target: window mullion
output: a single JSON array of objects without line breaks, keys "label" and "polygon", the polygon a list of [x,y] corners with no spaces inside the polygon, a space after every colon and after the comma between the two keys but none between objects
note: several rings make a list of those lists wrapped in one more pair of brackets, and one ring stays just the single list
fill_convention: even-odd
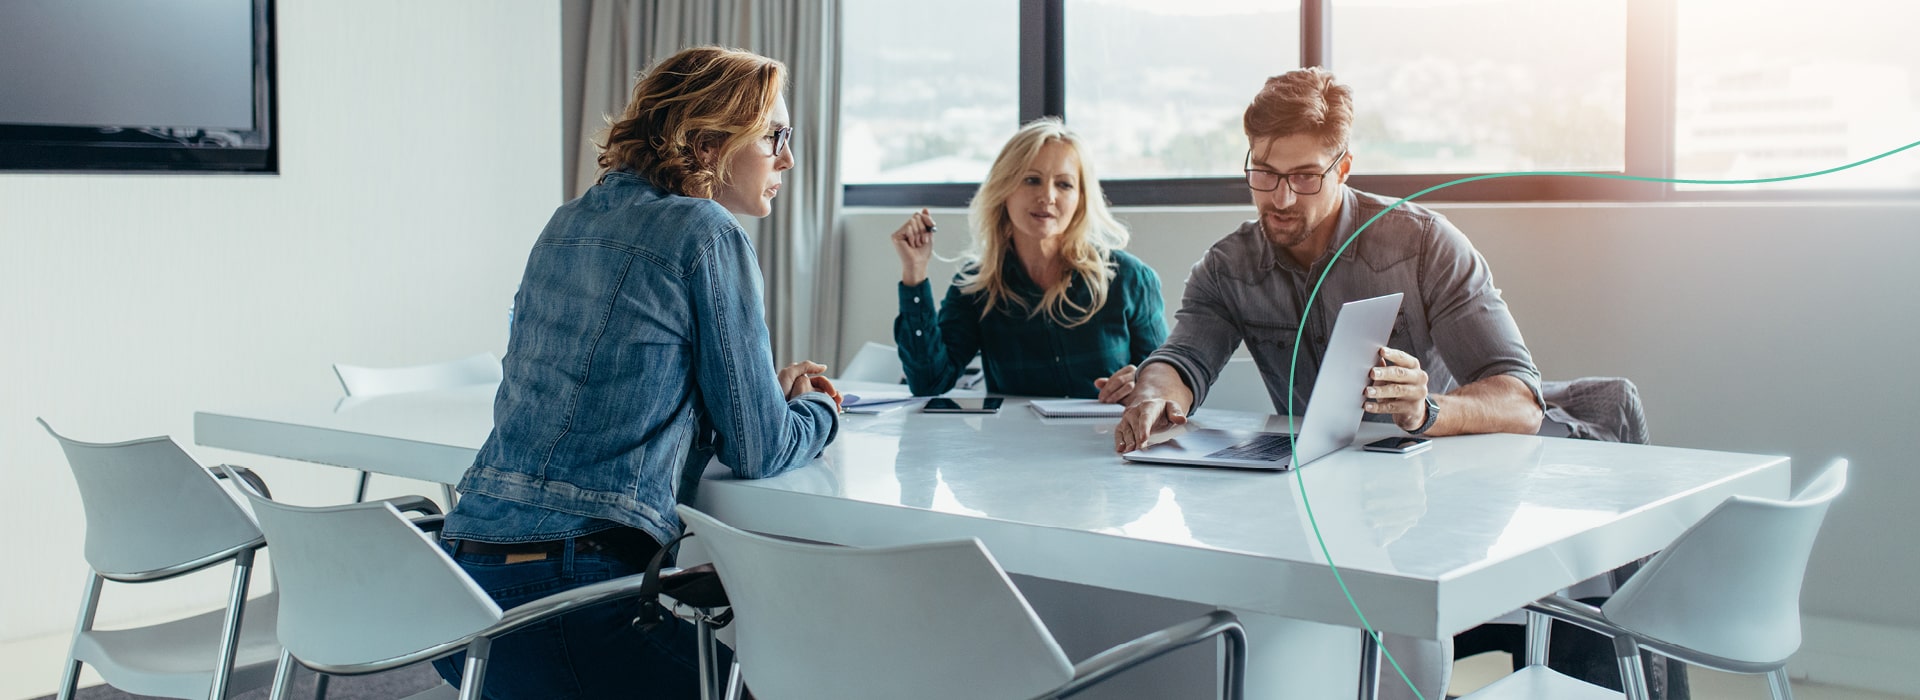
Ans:
[{"label": "window mullion", "polygon": [[[1626,0],[1627,41],[1625,60],[1625,171],[1632,175],[1662,178],[1674,178],[1675,107],[1677,75],[1677,9],[1673,0]],[[1649,199],[1668,199],[1674,190],[1671,183],[1633,183],[1637,192]]]},{"label": "window mullion", "polygon": [[1019,119],[1022,124],[1043,116],[1065,117],[1065,91],[1064,0],[1020,0]]},{"label": "window mullion", "polygon": [[1318,66],[1331,69],[1332,33],[1330,6],[1332,0],[1300,0],[1300,67]]}]

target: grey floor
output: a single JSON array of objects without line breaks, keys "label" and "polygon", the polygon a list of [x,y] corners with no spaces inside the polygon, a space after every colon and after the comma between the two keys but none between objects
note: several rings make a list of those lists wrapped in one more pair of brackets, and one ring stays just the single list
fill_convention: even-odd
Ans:
[{"label": "grey floor", "polygon": [[[429,665],[420,664],[379,674],[355,677],[335,677],[330,682],[326,700],[396,700],[433,687],[443,682]],[[150,697],[130,694],[102,685],[81,689],[76,695],[76,700],[130,700]],[[304,673],[296,679],[292,697],[304,699],[313,697],[315,678],[312,673]],[[265,688],[233,696],[233,700],[266,700],[268,694]],[[33,700],[51,700],[55,695],[47,695]]]}]

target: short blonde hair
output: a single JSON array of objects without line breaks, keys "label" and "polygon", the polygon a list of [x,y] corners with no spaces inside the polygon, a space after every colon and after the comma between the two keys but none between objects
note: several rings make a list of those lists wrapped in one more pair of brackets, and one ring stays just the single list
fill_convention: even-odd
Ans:
[{"label": "short blonde hair", "polygon": [[732,155],[759,142],[771,128],[770,114],[784,87],[785,67],[781,62],[741,50],[707,46],[682,50],[646,71],[634,89],[632,100],[603,136],[598,163],[603,171],[630,168],[661,188],[687,196],[711,198],[717,185],[730,181],[724,165]]},{"label": "short blonde hair", "polygon": [[[1051,320],[1069,329],[1087,322],[1104,304],[1114,272],[1110,252],[1126,247],[1130,232],[1111,215],[1102,189],[1078,137],[1057,118],[1046,117],[1027,123],[1004,146],[969,206],[973,245],[966,255],[975,265],[957,281],[964,293],[984,293],[983,316],[1002,305],[1025,310],[1030,316],[1044,313]],[[1074,151],[1079,167],[1080,200],[1066,227],[1060,254],[1069,274],[1044,292],[1039,308],[1028,308],[1027,302],[1011,292],[1003,268],[1015,229],[1005,206],[1032,161],[1048,143],[1061,143]],[[1069,300],[1066,293],[1075,278],[1083,280],[1091,291],[1090,304],[1084,308]]]},{"label": "short blonde hair", "polygon": [[1337,80],[1331,72],[1318,67],[1307,67],[1269,78],[1243,114],[1243,127],[1249,140],[1260,138],[1278,138],[1301,134],[1312,134],[1330,151],[1346,146],[1351,135],[1354,116],[1353,95],[1351,88]]}]

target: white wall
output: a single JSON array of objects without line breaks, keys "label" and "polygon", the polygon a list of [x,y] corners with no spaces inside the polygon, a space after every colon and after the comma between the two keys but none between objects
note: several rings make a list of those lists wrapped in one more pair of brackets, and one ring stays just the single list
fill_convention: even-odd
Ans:
[{"label": "white wall", "polygon": [[[1853,459],[1851,488],[1831,513],[1811,563],[1803,599],[1809,620],[1805,657],[1855,657],[1869,653],[1890,660],[1920,656],[1920,608],[1910,594],[1920,575],[1920,550],[1909,541],[1920,528],[1920,469],[1915,469],[1910,437],[1920,422],[1912,397],[1920,395],[1920,375],[1910,367],[1920,334],[1912,309],[1920,306],[1920,287],[1911,261],[1920,259],[1920,202],[1864,204],[1546,205],[1441,205],[1488,259],[1544,375],[1551,380],[1604,374],[1630,377],[1642,390],[1655,443],[1792,456],[1797,484],[1837,455]],[[890,343],[899,266],[885,238],[903,219],[907,210],[850,210],[844,348],[849,354],[867,339]],[[1133,251],[1161,272],[1170,313],[1177,308],[1187,269],[1211,243],[1251,214],[1247,207],[1129,209],[1117,212],[1134,230]],[[1892,677],[1814,678],[1893,689],[1920,687],[1920,674],[1902,662],[1849,673],[1898,673]],[[964,247],[964,211],[941,210],[940,252],[955,253]],[[934,272],[940,296],[949,273]]]},{"label": "white wall", "polygon": [[[77,439],[103,441],[169,434],[206,462],[231,461],[261,466],[277,492],[297,502],[339,501],[350,493],[352,478],[339,470],[279,463],[192,447],[191,416],[195,409],[270,401],[296,384],[325,389],[335,385],[329,363],[407,364],[504,349],[507,310],[528,246],[561,198],[560,8],[552,3],[456,0],[327,0],[278,3],[281,174],[277,176],[0,174],[0,364],[8,368],[0,396],[0,532],[5,532],[5,575],[0,577],[0,643],[70,631],[84,574],[81,506],[57,444],[32,421],[38,415]],[[123,598],[102,608],[102,623],[111,624],[184,607],[216,604],[222,583]],[[51,692],[60,669],[49,663],[38,692]]]}]

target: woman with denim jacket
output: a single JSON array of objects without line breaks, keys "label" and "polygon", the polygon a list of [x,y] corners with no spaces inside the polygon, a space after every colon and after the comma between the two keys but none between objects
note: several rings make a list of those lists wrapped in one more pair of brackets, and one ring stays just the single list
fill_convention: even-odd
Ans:
[{"label": "woman with denim jacket", "polygon": [[1067,396],[1121,403],[1132,393],[1134,367],[1168,337],[1159,279],[1154,270],[1123,250],[1130,234],[1112,215],[1077,137],[1056,118],[1041,118],[1020,129],[1003,148],[971,203],[972,246],[936,314],[927,276],[935,221],[926,209],[914,213],[891,237],[903,266],[894,336],[909,386],[914,395],[936,395],[951,389],[975,355],[981,355],[988,391],[1033,396]]},{"label": "woman with denim jacket", "polygon": [[[682,530],[672,507],[690,498],[712,454],[741,478],[769,477],[809,463],[836,434],[837,403],[823,366],[808,362],[774,367],[755,253],[736,216],[766,217],[784,171],[794,166],[782,64],[755,54],[709,47],[684,50],[648,70],[601,146],[602,179],[588,192],[558,209],[532,248],[521,285],[491,432],[459,486],[463,496],[444,523],[443,544],[466,571],[504,608],[595,582],[642,573],[651,555]],[[489,698],[695,697],[698,693],[692,626],[674,619],[646,630],[635,626],[641,601],[629,599],[587,608],[495,641],[487,686]],[[457,684],[462,657],[435,662],[442,676]]]}]

